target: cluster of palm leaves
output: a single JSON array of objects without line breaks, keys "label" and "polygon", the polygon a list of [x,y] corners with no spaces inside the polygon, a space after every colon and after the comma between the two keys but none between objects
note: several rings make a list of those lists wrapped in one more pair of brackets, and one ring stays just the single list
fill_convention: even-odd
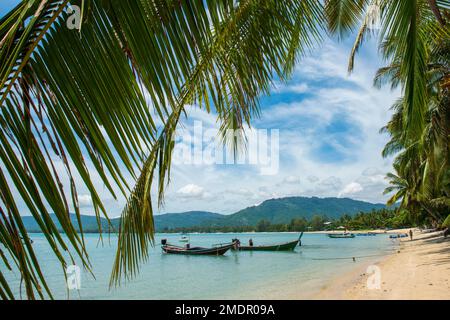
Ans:
[{"label": "cluster of palm leaves", "polygon": [[409,220],[409,216],[405,210],[398,208],[392,209],[382,208],[384,209],[373,210],[369,212],[360,212],[352,216],[347,214],[343,215],[337,220],[333,222],[332,228],[336,228],[339,226],[344,226],[351,230],[360,230],[377,229],[394,228],[394,229],[412,225],[414,222]]},{"label": "cluster of palm leaves", "polygon": [[[392,67],[384,73],[404,87],[404,98],[398,112],[401,122],[397,151],[411,152],[415,145],[420,149],[420,168],[427,186],[421,189],[436,206],[446,202],[441,186],[448,188],[448,166],[441,170],[442,159],[448,159],[448,143],[443,142],[442,126],[446,126],[448,142],[448,113],[441,111],[448,107],[448,74],[439,80],[439,72],[447,68],[445,43],[448,39],[448,1],[418,0],[285,0],[24,0],[0,20],[0,162],[0,262],[11,270],[19,270],[28,299],[53,297],[22,221],[22,211],[28,211],[35,219],[64,271],[67,263],[77,263],[92,270],[82,233],[77,233],[70,219],[71,210],[75,213],[82,232],[77,186],[83,184],[90,194],[97,218],[108,215],[94,182],[100,181],[113,198],[124,196],[128,199],[118,232],[118,248],[111,278],[111,285],[138,273],[140,264],[147,259],[154,232],[152,191],[156,189],[158,206],[163,203],[165,187],[169,181],[174,135],[180,120],[193,105],[215,114],[223,132],[229,129],[243,129],[259,112],[258,96],[269,92],[273,78],[288,79],[297,61],[320,41],[326,28],[342,36],[362,24],[350,60],[350,70],[353,66],[353,57],[365,38],[373,33],[369,26],[374,6],[380,9],[382,48]],[[15,297],[2,269],[0,273],[0,297],[11,300]],[[68,28],[72,5],[81,8],[80,29]],[[60,234],[49,212],[54,213],[65,235]],[[235,149],[237,141],[223,141]],[[402,165],[412,169],[416,163]],[[427,142],[434,140],[433,148]],[[135,185],[130,185],[130,175]]]},{"label": "cluster of palm leaves", "polygon": [[[350,73],[353,69],[355,55],[367,36],[376,36],[379,40],[379,50],[389,65],[379,70],[375,78],[375,85],[379,87],[386,83],[390,83],[393,89],[401,85],[403,96],[392,108],[394,112],[391,120],[381,131],[389,134],[391,138],[383,151],[385,157],[396,155],[394,163],[395,174],[390,172],[387,177],[391,185],[385,191],[386,195],[396,191],[387,203],[391,205],[400,202],[400,208],[409,214],[412,221],[440,226],[450,211],[450,133],[449,129],[450,115],[450,2],[434,0],[421,1],[417,0],[400,0],[396,1],[376,0],[366,1],[327,1],[326,11],[330,30],[341,36],[359,27],[354,45],[351,51],[348,68]],[[374,22],[378,22],[378,28],[373,28]]]},{"label": "cluster of palm leaves", "polygon": [[[0,197],[0,258],[7,269],[18,269],[28,298],[52,297],[20,215],[19,201],[26,204],[26,210],[34,217],[63,268],[69,263],[78,263],[91,270],[82,231],[79,235],[70,221],[70,210],[75,212],[82,230],[76,185],[84,184],[90,193],[95,214],[108,216],[93,180],[99,178],[112,197],[124,196],[129,199],[123,211],[119,233],[117,254],[110,283],[117,284],[122,276],[131,277],[138,271],[139,263],[146,260],[154,233],[151,191],[157,188],[159,205],[163,200],[164,190],[169,178],[174,133],[188,106],[194,105],[216,114],[222,130],[243,128],[259,111],[258,96],[269,92],[273,78],[287,79],[299,57],[315,45],[321,36],[322,9],[317,1],[246,0],[242,1],[138,0],[134,1],[112,0],[85,1],[51,0],[24,0],[0,21],[0,95],[1,103],[0,126]],[[67,9],[75,5],[81,8],[81,26],[79,30],[67,26],[72,11]],[[0,297],[15,298],[2,269],[0,273]],[[62,237],[49,213],[54,212],[66,238]],[[131,187],[126,176],[131,176],[136,183]]]},{"label": "cluster of palm leaves", "polygon": [[[417,14],[418,19],[417,24],[418,44],[416,49],[419,67],[410,72],[402,70],[402,56],[392,55],[390,65],[379,70],[374,83],[379,86],[388,81],[394,88],[401,85],[406,87],[404,94],[393,106],[393,115],[391,121],[381,130],[387,132],[391,138],[383,151],[383,156],[395,155],[394,166],[395,173],[389,173],[388,178],[391,186],[384,190],[386,194],[394,192],[393,196],[389,199],[388,204],[393,204],[400,201],[401,208],[406,210],[414,222],[437,226],[441,225],[450,212],[450,87],[450,19],[448,8],[441,11],[437,7],[434,15],[418,7]],[[407,89],[408,77],[415,77],[414,88]],[[389,48],[392,44],[387,41],[383,46],[383,51],[390,56]]]}]

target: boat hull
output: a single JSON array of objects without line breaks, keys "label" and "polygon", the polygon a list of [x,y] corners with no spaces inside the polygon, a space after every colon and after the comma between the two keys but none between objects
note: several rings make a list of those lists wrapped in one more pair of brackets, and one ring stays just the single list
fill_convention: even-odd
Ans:
[{"label": "boat hull", "polygon": [[232,250],[245,251],[293,251],[298,244],[299,240],[295,240],[297,241],[294,241],[282,244],[266,246],[245,246],[233,247]]},{"label": "boat hull", "polygon": [[328,234],[329,239],[330,238],[337,239],[344,239],[355,238],[355,235],[353,234],[345,234],[347,235],[341,234]]},{"label": "boat hull", "polygon": [[406,234],[399,234],[397,235],[390,235],[389,238],[391,239],[406,238],[409,236]]},{"label": "boat hull", "polygon": [[222,246],[214,248],[204,248],[200,247],[188,248],[190,249],[169,245],[163,245],[162,248],[163,252],[168,254],[191,255],[200,255],[219,256],[223,255],[230,249],[235,245],[233,244],[229,244],[231,245]]}]

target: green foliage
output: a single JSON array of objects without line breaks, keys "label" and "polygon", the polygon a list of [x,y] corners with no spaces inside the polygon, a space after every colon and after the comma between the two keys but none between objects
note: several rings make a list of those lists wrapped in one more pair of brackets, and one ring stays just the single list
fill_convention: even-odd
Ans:
[{"label": "green foliage", "polygon": [[[252,232],[291,232],[314,231],[334,230],[341,226],[345,227],[352,230],[367,230],[393,228],[404,228],[416,226],[416,224],[409,220],[409,215],[405,214],[404,210],[394,209],[395,210],[384,209],[374,210],[367,212],[361,212],[353,216],[345,215],[336,219],[331,219],[322,215],[315,215],[309,220],[303,217],[298,219],[293,219],[288,223],[281,223],[275,224],[271,223],[267,220],[260,220],[256,225],[250,226],[195,226],[183,228],[166,229],[161,231],[166,232],[178,233],[182,232],[191,233],[195,232],[206,233],[222,232],[227,233]],[[331,224],[324,224],[329,221]]]},{"label": "green foliage", "polygon": [[262,220],[258,222],[256,226],[256,231],[259,232],[265,232],[269,231],[269,228],[271,224],[270,221],[266,220]]},{"label": "green foliage", "polygon": [[442,225],[442,227],[449,228],[450,228],[450,213],[445,220]]},{"label": "green foliage", "polygon": [[[296,230],[306,230],[307,225],[306,221],[309,220],[315,216],[320,217],[322,212],[326,212],[329,218],[338,219],[344,213],[344,218],[350,220],[352,215],[361,212],[368,212],[372,210],[384,208],[385,206],[350,199],[330,198],[321,198],[290,197],[278,199],[270,200],[264,202],[258,206],[262,210],[249,210],[245,209],[229,215],[223,215],[211,212],[195,211],[180,213],[171,213],[154,216],[155,231],[159,232],[166,230],[195,227],[210,227],[257,226],[262,220],[271,225],[285,225]],[[83,232],[101,232],[101,230],[108,230],[112,232],[118,232],[120,225],[120,218],[110,219],[100,218],[102,229],[98,228],[98,219],[94,216],[80,215]],[[39,226],[36,221],[32,216],[22,217],[25,228],[29,232],[40,232]],[[77,232],[81,231],[77,224],[77,214],[71,213],[70,218]],[[63,232],[62,228],[57,219],[57,215],[51,214],[51,218],[57,227],[58,231]]]},{"label": "green foliage", "polygon": [[[69,0],[25,0],[0,20],[0,132],[0,197],[0,242],[6,251],[1,257],[21,269],[26,295],[31,299],[51,296],[32,247],[28,239],[17,205],[18,200],[23,201],[43,233],[64,270],[67,263],[62,252],[68,251],[70,261],[76,256],[81,257],[82,265],[89,270],[90,264],[83,240],[81,218],[78,201],[77,184],[82,183],[91,195],[99,228],[101,217],[109,219],[93,182],[93,176],[101,181],[113,199],[121,195],[129,198],[120,221],[117,257],[113,268],[111,284],[117,284],[122,276],[131,277],[138,272],[140,263],[147,259],[154,232],[152,190],[156,189],[159,206],[163,203],[165,188],[169,180],[173,143],[172,138],[187,107],[195,105],[215,114],[222,129],[241,129],[259,114],[258,96],[268,92],[275,75],[284,81],[288,78],[297,60],[320,40],[323,24],[321,3],[311,0],[277,1],[273,0],[217,1],[166,0],[162,1],[72,0],[69,4],[81,6],[83,17],[82,30],[70,30],[66,25]],[[8,284],[0,280],[0,297],[12,298]],[[135,178],[135,187],[127,185],[126,175]],[[77,222],[71,221],[69,210],[74,207]],[[60,181],[70,181],[70,189],[66,191]],[[61,238],[59,227],[68,239]],[[235,148],[235,141],[225,141]],[[49,214],[55,212],[56,222]],[[57,161],[62,164],[62,169],[56,166]]]},{"label": "green foliage", "polygon": [[[77,183],[82,183],[91,195],[99,229],[102,217],[109,219],[92,179],[99,179],[113,198],[123,195],[129,199],[120,219],[118,251],[111,278],[111,285],[137,273],[141,262],[147,259],[154,232],[152,190],[156,189],[159,206],[163,203],[165,187],[169,181],[173,143],[172,138],[187,107],[194,104],[216,115],[222,130],[245,128],[259,112],[259,95],[268,92],[273,78],[288,79],[298,59],[319,42],[326,19],[330,32],[342,37],[362,23],[351,54],[349,70],[353,69],[353,57],[369,32],[367,25],[367,10],[371,4],[380,5],[381,11],[380,49],[390,65],[379,74],[381,79],[385,74],[393,85],[402,85],[403,95],[392,123],[385,129],[393,138],[388,149],[400,153],[397,157],[392,191],[400,191],[396,197],[412,217],[430,219],[435,223],[440,223],[448,212],[446,204],[450,195],[449,142],[449,7],[447,1],[409,0],[388,1],[380,0],[328,0],[324,2],[313,0],[280,0],[211,1],[167,0],[163,1],[75,0],[69,2],[83,8],[82,30],[70,30],[66,27],[68,0],[24,0],[0,20],[0,162],[0,242],[4,248],[0,255],[6,265],[13,264],[20,270],[27,297],[33,299],[51,295],[28,237],[17,204],[21,200],[35,220],[63,268],[78,255],[84,267],[90,270],[90,263],[84,244],[81,219],[78,201]],[[0,298],[14,298],[0,270]],[[237,140],[225,141],[234,151],[238,151]],[[125,178],[128,174],[135,179],[134,187],[129,186]],[[69,207],[74,207],[77,222],[71,221]],[[63,178],[70,182],[70,190],[62,188]],[[59,226],[67,237],[62,239]],[[56,167],[57,160],[64,169]],[[55,212],[55,221],[49,212]]]},{"label": "green foliage", "polygon": [[387,204],[399,203],[413,221],[429,221],[436,226],[442,223],[450,208],[447,204],[450,197],[449,180],[450,164],[449,160],[450,150],[450,110],[450,80],[450,8],[447,1],[411,0],[386,1],[380,0],[362,1],[328,0],[325,5],[330,33],[342,36],[360,25],[356,41],[350,55],[349,72],[354,69],[354,57],[366,36],[371,34],[368,22],[372,8],[378,7],[380,15],[381,28],[379,33],[374,33],[379,39],[380,51],[389,65],[378,71],[375,80],[375,85],[380,86],[387,82],[394,88],[402,86],[402,97],[393,107],[394,113],[392,119],[382,131],[390,135],[391,139],[383,151],[383,156],[396,155],[394,166],[395,173],[389,173],[387,177],[391,185],[386,189],[385,194],[394,193]]},{"label": "green foliage", "polygon": [[321,215],[325,213],[331,218],[337,218],[346,213],[354,214],[360,211],[369,211],[373,209],[378,209],[386,207],[381,204],[374,204],[362,201],[344,198],[292,197],[273,199],[268,200],[256,206],[249,207],[239,211],[228,217],[222,222],[231,225],[254,225],[258,222],[263,219],[269,220],[273,224],[287,223],[292,219],[303,217],[310,219],[315,215]]},{"label": "green foliage", "polygon": [[[419,138],[412,138],[405,135],[404,124],[407,120],[404,116],[404,98],[399,104],[395,105],[393,118],[384,130],[391,135],[391,139],[384,151],[385,156],[396,154],[394,166],[396,173],[387,174],[391,185],[384,193],[394,192],[388,204],[400,202],[402,208],[407,209],[413,219],[417,221],[424,220],[430,220],[431,224],[438,225],[443,221],[450,207],[450,192],[448,184],[448,175],[450,171],[450,140],[450,110],[449,106],[450,98],[449,89],[445,85],[445,81],[450,77],[450,40],[436,38],[428,44],[429,55],[427,65],[426,89],[429,95],[423,120],[424,124]],[[381,74],[395,68],[396,67],[386,68]]]}]

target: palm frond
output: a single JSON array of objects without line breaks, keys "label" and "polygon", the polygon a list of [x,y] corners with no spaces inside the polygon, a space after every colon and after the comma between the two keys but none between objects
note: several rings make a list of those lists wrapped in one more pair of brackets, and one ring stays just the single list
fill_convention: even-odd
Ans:
[{"label": "palm frond", "polygon": [[[1,255],[6,262],[13,261],[23,273],[28,296],[33,299],[35,289],[41,299],[50,295],[31,246],[17,246],[18,238],[28,239],[15,203],[20,200],[10,195],[16,192],[38,223],[63,267],[67,264],[61,252],[69,249],[48,213],[53,211],[70,244],[69,258],[73,263],[77,255],[89,271],[90,265],[82,236],[71,222],[69,213],[72,207],[78,219],[78,227],[82,231],[76,184],[83,183],[89,191],[96,216],[108,216],[95,186],[89,166],[93,167],[112,197],[127,196],[130,189],[127,175],[137,180],[122,216],[117,257],[112,279],[136,275],[138,263],[145,259],[153,238],[153,223],[150,190],[158,168],[158,203],[162,204],[165,186],[169,180],[172,147],[171,137],[187,103],[195,103],[209,112],[215,112],[224,127],[229,127],[230,119],[234,117],[233,128],[241,127],[259,114],[258,95],[269,91],[271,79],[276,74],[284,80],[290,74],[297,59],[320,38],[322,23],[322,5],[316,1],[292,1],[288,3],[273,0],[257,1],[155,1],[70,1],[82,7],[82,30],[70,30],[66,25],[68,0],[31,1],[18,6],[0,21],[1,49],[0,97],[2,104],[0,119],[1,140],[0,155],[4,174],[1,203],[3,217],[0,221],[1,235],[0,240],[9,250]],[[2,272],[0,279],[1,297],[12,297]],[[66,191],[62,181],[68,179],[70,185]],[[56,162],[63,165],[63,171],[57,169]]]},{"label": "palm frond", "polygon": [[386,12],[383,18],[383,27],[381,31],[382,38],[389,39],[390,44],[384,48],[384,53],[386,57],[394,57],[395,61],[400,61],[400,76],[403,80],[405,93],[404,91],[405,114],[404,129],[411,138],[418,138],[424,127],[424,119],[428,98],[426,87],[426,81],[427,57],[426,36],[422,27],[424,23],[423,21],[427,19],[425,10],[422,2],[418,0],[411,1],[407,0],[400,0],[394,2],[386,8]]},{"label": "palm frond", "polygon": [[[185,106],[194,103],[208,111],[213,105],[220,121],[222,135],[226,136],[226,130],[244,129],[244,124],[250,124],[251,119],[259,114],[258,98],[262,92],[268,93],[274,72],[281,78],[287,77],[297,56],[297,52],[301,53],[319,38],[320,24],[314,26],[313,21],[321,21],[320,5],[313,1],[293,1],[288,5],[278,1],[247,1],[236,8],[235,12],[227,16],[215,31],[208,47],[199,53],[198,62],[184,85],[178,98],[177,106],[167,120],[158,140],[153,146],[137,184],[122,214],[119,244],[110,284],[118,284],[122,275],[133,276],[139,271],[139,264],[147,259],[148,243],[152,242],[153,225],[144,230],[138,229],[137,225],[144,221],[149,222],[153,211],[150,195],[153,177],[158,169],[158,205],[163,203],[165,187],[170,178],[170,167],[173,144],[172,139]],[[131,256],[129,248],[132,248],[140,254]],[[303,33],[305,25],[312,31]]]},{"label": "palm frond", "polygon": [[370,0],[325,0],[325,12],[328,23],[328,27],[329,31],[333,34],[337,34],[341,38],[354,30],[357,24],[359,24],[364,15],[365,9]]}]

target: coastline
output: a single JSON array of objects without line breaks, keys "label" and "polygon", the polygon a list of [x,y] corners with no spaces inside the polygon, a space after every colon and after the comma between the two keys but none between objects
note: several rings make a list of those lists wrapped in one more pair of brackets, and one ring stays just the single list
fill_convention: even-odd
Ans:
[{"label": "coastline", "polygon": [[[310,298],[314,299],[339,300],[406,300],[417,299],[422,300],[439,299],[450,300],[450,238],[444,238],[440,232],[422,234],[418,230],[414,230],[413,241],[408,238],[400,239],[399,248],[395,253],[374,261],[368,261],[348,272],[335,278],[317,294]],[[374,274],[367,273],[367,268],[374,265],[380,269],[380,288],[368,289],[367,283],[369,278],[374,279]]]}]

